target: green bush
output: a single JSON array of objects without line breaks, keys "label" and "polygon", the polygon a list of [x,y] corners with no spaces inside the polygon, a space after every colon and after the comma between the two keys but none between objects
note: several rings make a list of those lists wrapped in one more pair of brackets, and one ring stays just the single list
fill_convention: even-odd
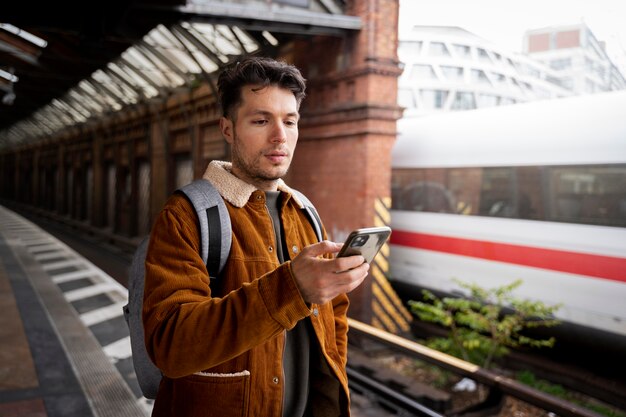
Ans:
[{"label": "green bush", "polygon": [[[531,328],[555,326],[560,322],[552,317],[554,313],[561,305],[548,306],[541,302],[516,299],[510,294],[523,283],[520,279],[510,284],[492,289],[485,289],[477,285],[455,281],[462,287],[470,291],[470,298],[453,298],[449,297],[439,298],[427,290],[423,291],[424,301],[409,301],[410,308],[421,320],[442,325],[450,330],[447,338],[438,337],[427,340],[428,346],[487,368],[491,366],[494,359],[506,355],[511,347],[527,346],[534,347],[552,347],[556,341],[553,337],[546,339],[535,339],[522,334],[523,330]],[[509,306],[513,311],[506,314],[502,311]]]},{"label": "green bush", "polygon": [[541,391],[563,399],[570,402],[593,411],[599,414],[609,417],[626,417],[626,414],[604,404],[599,403],[592,400],[587,400],[569,391],[560,385],[551,383],[542,379],[538,379],[531,371],[521,371],[516,374],[516,378],[519,382]]}]

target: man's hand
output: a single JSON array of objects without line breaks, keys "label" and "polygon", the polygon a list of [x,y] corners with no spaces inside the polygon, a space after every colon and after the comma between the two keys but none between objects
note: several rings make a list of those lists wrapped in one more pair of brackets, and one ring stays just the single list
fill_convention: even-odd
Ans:
[{"label": "man's hand", "polygon": [[305,301],[309,303],[323,304],[343,293],[349,293],[361,284],[367,275],[369,266],[361,255],[331,259],[320,258],[321,255],[339,252],[343,244],[328,241],[324,241],[306,247],[292,260],[291,267],[296,283]]}]

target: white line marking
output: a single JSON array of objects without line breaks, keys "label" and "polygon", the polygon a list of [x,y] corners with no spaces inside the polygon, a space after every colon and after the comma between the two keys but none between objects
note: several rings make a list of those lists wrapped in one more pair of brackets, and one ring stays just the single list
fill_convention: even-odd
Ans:
[{"label": "white line marking", "polygon": [[58,284],[61,283],[79,279],[89,277],[94,277],[98,275],[100,271],[96,269],[87,268],[89,269],[86,269],[75,271],[65,273],[53,276],[52,281]]},{"label": "white line marking", "polygon": [[123,307],[126,303],[122,302],[118,302],[101,308],[95,309],[81,315],[80,317],[84,324],[88,327],[105,321],[123,315]]},{"label": "white line marking", "polygon": [[127,336],[112,343],[102,348],[105,353],[112,361],[114,364],[120,360],[125,359],[131,357],[131,351],[130,336]]},{"label": "white line marking", "polygon": [[44,244],[48,244],[52,242],[54,241],[52,239],[43,237],[39,238],[30,239],[26,239],[21,236],[20,235],[20,239],[25,246],[38,246]]},{"label": "white line marking", "polygon": [[69,291],[64,294],[68,302],[72,302],[78,300],[111,291],[116,291],[118,287],[109,283],[103,283],[70,291]]},{"label": "white line marking", "polygon": [[44,260],[54,259],[57,258],[62,257],[66,257],[69,255],[67,251],[62,250],[59,248],[60,250],[53,252],[46,253],[38,255],[33,255],[35,259],[36,260],[40,262]]},{"label": "white line marking", "polygon": [[28,247],[28,251],[32,254],[38,253],[40,252],[44,252],[55,249],[60,249],[60,245],[56,243],[52,243],[48,244],[40,245]]},{"label": "white line marking", "polygon": [[59,269],[71,266],[80,265],[85,265],[85,263],[84,259],[75,258],[73,259],[69,259],[62,261],[46,264],[42,264],[41,266],[43,270],[50,271],[55,269]]}]

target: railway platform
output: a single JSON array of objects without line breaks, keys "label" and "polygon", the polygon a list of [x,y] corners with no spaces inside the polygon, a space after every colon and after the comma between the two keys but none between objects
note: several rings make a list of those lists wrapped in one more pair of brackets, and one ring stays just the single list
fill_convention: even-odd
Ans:
[{"label": "railway platform", "polygon": [[128,331],[122,313],[122,307],[126,301],[126,289],[75,251],[34,224],[0,205],[0,415],[7,417],[73,417],[104,416],[117,417],[150,415],[151,402],[141,396],[132,365]]},{"label": "railway platform", "polygon": [[[133,368],[128,329],[123,317],[122,306],[127,302],[127,290],[123,285],[74,249],[27,219],[0,205],[0,417],[103,417],[150,416],[153,402],[142,396]],[[359,393],[353,393],[352,414],[356,417],[378,416],[383,417],[392,415]]]}]

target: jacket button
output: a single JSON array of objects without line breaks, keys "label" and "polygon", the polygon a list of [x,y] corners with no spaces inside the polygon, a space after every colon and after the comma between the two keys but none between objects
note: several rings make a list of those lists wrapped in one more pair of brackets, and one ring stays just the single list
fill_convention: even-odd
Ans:
[{"label": "jacket button", "polygon": [[274,384],[278,384],[279,382],[279,378],[277,377],[273,377],[272,381]]},{"label": "jacket button", "polygon": [[271,246],[269,246],[268,249],[269,252],[273,252],[273,247]]},{"label": "jacket button", "polygon": [[294,245],[293,247],[292,245],[292,249],[293,253],[298,253],[299,251],[298,247]]},{"label": "jacket button", "polygon": [[312,312],[312,314],[316,317],[318,316],[319,312],[317,308],[314,308]]}]

